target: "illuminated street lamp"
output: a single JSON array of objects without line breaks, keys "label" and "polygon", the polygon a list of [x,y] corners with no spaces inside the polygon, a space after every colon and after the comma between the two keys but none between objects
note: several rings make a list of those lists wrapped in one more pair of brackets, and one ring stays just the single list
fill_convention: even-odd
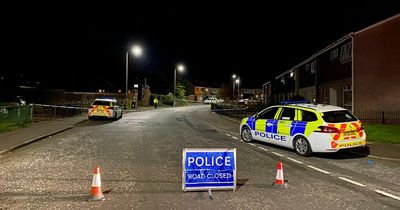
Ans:
[{"label": "illuminated street lamp", "polygon": [[182,73],[185,69],[185,66],[182,64],[178,64],[174,71],[174,100],[173,105],[175,108],[176,100],[176,78],[177,70]]},{"label": "illuminated street lamp", "polygon": [[[126,104],[128,101],[128,71],[129,55],[129,51],[127,51],[126,54],[126,92],[125,90],[126,94]],[[141,56],[143,51],[141,47],[142,46],[137,45],[133,45],[131,49],[131,51],[134,56],[135,57],[139,57]]]}]

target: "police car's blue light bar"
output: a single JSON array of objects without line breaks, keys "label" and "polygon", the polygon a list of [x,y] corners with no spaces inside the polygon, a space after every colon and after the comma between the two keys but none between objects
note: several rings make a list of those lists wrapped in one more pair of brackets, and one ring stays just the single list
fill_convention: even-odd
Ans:
[{"label": "police car's blue light bar", "polygon": [[282,106],[283,105],[292,104],[299,104],[306,103],[310,103],[310,101],[308,100],[291,100],[287,101],[281,101]]},{"label": "police car's blue light bar", "polygon": [[111,96],[101,96],[98,98],[103,99],[115,99],[115,97]]}]

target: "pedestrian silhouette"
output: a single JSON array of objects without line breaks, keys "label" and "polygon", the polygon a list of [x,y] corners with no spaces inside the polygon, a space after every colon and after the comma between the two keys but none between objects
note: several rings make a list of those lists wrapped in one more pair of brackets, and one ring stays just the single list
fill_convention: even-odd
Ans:
[{"label": "pedestrian silhouette", "polygon": [[158,100],[156,96],[153,101],[154,105],[155,110],[157,108]]}]

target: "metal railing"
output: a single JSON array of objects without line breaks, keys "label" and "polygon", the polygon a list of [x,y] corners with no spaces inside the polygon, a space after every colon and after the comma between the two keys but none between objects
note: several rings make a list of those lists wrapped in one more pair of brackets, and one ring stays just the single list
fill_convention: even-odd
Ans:
[{"label": "metal railing", "polygon": [[230,117],[239,120],[243,118],[251,116],[262,110],[267,107],[264,105],[258,105],[246,106],[235,104],[211,104],[211,111],[216,113]]},{"label": "metal railing", "polygon": [[[211,104],[211,111],[219,114],[234,118],[238,120],[253,115],[269,106],[266,105],[254,105],[246,106],[234,104]],[[395,124],[400,125],[400,111],[357,111],[353,113],[362,121],[366,123],[383,124]]]},{"label": "metal railing", "polygon": [[400,124],[400,111],[357,111],[353,113],[363,122],[379,124]]},{"label": "metal railing", "polygon": [[52,105],[38,104],[34,104],[32,105],[33,109],[33,121],[42,121],[42,120],[58,118],[75,116],[76,115],[80,115],[86,112],[87,112],[88,108],[81,107],[75,106],[64,106]]}]

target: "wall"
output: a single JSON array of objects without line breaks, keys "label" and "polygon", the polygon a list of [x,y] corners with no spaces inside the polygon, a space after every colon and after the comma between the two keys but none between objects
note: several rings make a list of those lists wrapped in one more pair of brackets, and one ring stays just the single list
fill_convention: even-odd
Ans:
[{"label": "wall", "polygon": [[355,33],[353,41],[354,44],[353,49],[354,64],[353,69],[354,77],[353,90],[355,111],[380,111],[396,111],[400,110],[400,14],[392,18]]}]

